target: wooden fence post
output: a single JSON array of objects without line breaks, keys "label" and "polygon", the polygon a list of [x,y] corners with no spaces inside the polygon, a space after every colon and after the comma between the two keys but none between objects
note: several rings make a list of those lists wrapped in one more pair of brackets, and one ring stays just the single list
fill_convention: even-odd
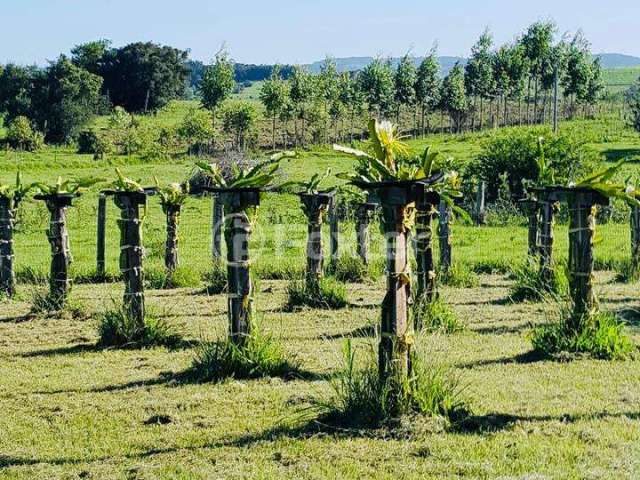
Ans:
[{"label": "wooden fence post", "polygon": [[[437,195],[424,192],[416,203],[416,227],[415,250],[417,267],[416,271],[417,287],[416,298],[420,301],[432,303],[436,296],[436,277],[435,264],[433,254],[433,234],[432,223],[436,213],[436,207],[439,203],[439,199]],[[416,328],[421,327],[416,324]]]},{"label": "wooden fence post", "polygon": [[370,230],[370,224],[375,212],[377,205],[373,203],[362,203],[357,205],[356,212],[355,223],[357,244],[356,245],[358,255],[364,264],[364,265],[369,265]]},{"label": "wooden fence post", "polygon": [[211,244],[212,258],[215,260],[219,260],[222,255],[222,251],[221,247],[225,224],[224,219],[224,204],[221,198],[221,194],[220,193],[212,195],[212,214],[211,237]]},{"label": "wooden fence post", "polygon": [[170,276],[175,271],[179,264],[178,247],[178,228],[181,209],[181,205],[164,205],[163,207],[166,217],[167,234],[165,246],[165,267],[169,275]]},{"label": "wooden fence post", "polygon": [[106,207],[106,196],[101,193],[98,200],[97,223],[97,241],[96,264],[96,270],[98,278],[104,278],[106,274],[106,265],[105,261],[106,247],[106,214],[107,216]]},{"label": "wooden fence post", "polygon": [[634,275],[640,273],[640,207],[635,206],[631,208],[630,222],[631,240],[631,262]]},{"label": "wooden fence post", "polygon": [[554,214],[555,202],[545,198],[539,201],[540,207],[540,225],[539,234],[540,272],[543,283],[549,288],[552,284],[554,275],[552,262],[553,260],[553,249],[554,233],[553,229],[554,221]]},{"label": "wooden fence post", "polygon": [[337,197],[334,196],[331,200],[331,203],[329,209],[330,237],[330,259],[331,263],[337,262],[339,257],[339,210],[338,206]]},{"label": "wooden fence post", "polygon": [[486,224],[486,181],[481,181],[478,187],[476,198],[475,219],[477,225],[482,225]]},{"label": "wooden fence post", "polygon": [[448,272],[452,265],[451,227],[452,215],[451,210],[445,202],[441,201],[439,205],[438,213],[439,215],[438,229],[440,258],[440,272]]}]

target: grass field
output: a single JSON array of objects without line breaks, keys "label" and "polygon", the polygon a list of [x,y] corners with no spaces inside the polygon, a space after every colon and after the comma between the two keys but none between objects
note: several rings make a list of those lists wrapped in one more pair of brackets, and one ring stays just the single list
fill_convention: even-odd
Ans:
[{"label": "grass field", "polygon": [[609,93],[620,93],[625,91],[640,78],[640,67],[630,67],[628,68],[623,68],[607,69],[603,71],[603,78],[606,88]]},{"label": "grass field", "polygon": [[[140,478],[431,478],[578,479],[639,478],[640,472],[640,356],[620,363],[581,359],[564,362],[539,359],[530,354],[530,327],[551,320],[543,303],[513,304],[507,300],[512,280],[505,272],[523,260],[526,249],[526,228],[454,226],[454,260],[482,272],[494,269],[500,273],[481,274],[479,288],[443,288],[443,296],[468,328],[454,335],[425,335],[417,340],[434,364],[449,366],[460,380],[474,414],[464,429],[449,429],[438,419],[415,418],[394,432],[338,430],[300,420],[300,413],[315,398],[326,399],[331,393],[330,380],[340,367],[343,339],[352,337],[362,355],[375,341],[367,327],[377,322],[384,289],[383,279],[348,286],[349,308],[335,312],[312,310],[285,312],[287,281],[271,278],[299,276],[303,270],[306,227],[295,196],[268,194],[261,207],[252,246],[259,278],[257,300],[263,326],[283,341],[287,351],[299,359],[308,376],[290,380],[273,379],[203,384],[186,382],[183,376],[200,341],[224,337],[227,327],[225,295],[205,295],[199,276],[209,269],[211,200],[189,199],[181,223],[181,265],[197,275],[193,288],[148,291],[148,302],[157,315],[177,325],[189,342],[179,349],[113,350],[95,348],[97,315],[122,297],[122,284],[75,284],[71,300],[82,305],[88,318],[28,316],[35,278],[46,275],[49,259],[44,206],[32,200],[24,204],[15,241],[17,270],[21,281],[17,298],[0,302],[0,478]],[[97,161],[66,148],[48,148],[37,154],[0,153],[1,179],[9,182],[20,168],[28,180],[54,180],[57,175],[113,178],[113,168],[120,165],[127,175],[150,183],[154,174],[163,182],[182,180],[192,168],[192,157],[146,162],[134,156]],[[565,123],[562,128],[579,130],[606,162],[630,157],[629,171],[635,171],[640,160],[640,138],[616,120]],[[79,282],[95,270],[97,188],[81,198],[69,213],[74,275]],[[638,284],[616,284],[612,271],[599,271],[595,282],[603,309],[621,312],[629,319],[626,329],[637,346],[640,340]],[[282,165],[286,179],[304,179],[331,166],[337,172],[350,168],[350,160],[336,157],[332,151],[320,148],[306,151]],[[624,223],[600,225],[596,256],[600,266],[612,265],[629,257],[629,229]],[[148,271],[161,271],[165,222],[156,198],[150,200],[143,229]],[[429,143],[463,163],[474,156],[490,132],[461,136],[436,135],[410,143],[416,150]],[[117,274],[116,208],[108,205],[108,271]],[[150,122],[177,123],[189,106],[178,102]],[[567,255],[567,226],[557,225],[555,246],[559,260]],[[353,224],[343,224],[341,249],[353,249],[355,236]],[[378,264],[382,256],[380,233],[373,227],[372,252]]]}]

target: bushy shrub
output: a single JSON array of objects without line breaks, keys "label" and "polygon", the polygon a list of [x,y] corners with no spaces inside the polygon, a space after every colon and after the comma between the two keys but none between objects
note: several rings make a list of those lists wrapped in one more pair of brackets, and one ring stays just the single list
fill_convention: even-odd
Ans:
[{"label": "bushy shrub", "polygon": [[229,378],[246,379],[268,377],[293,377],[299,372],[299,363],[294,359],[288,357],[281,343],[269,335],[263,334],[257,326],[241,348],[228,338],[221,341],[204,343],[198,347],[191,367],[187,373],[195,380],[202,382],[218,382]]},{"label": "bushy shrub", "polygon": [[568,327],[568,322],[571,318],[572,313],[570,307],[566,307],[561,313],[561,320],[535,328],[531,337],[534,350],[550,356],[564,353],[575,354],[586,354],[595,358],[604,359],[623,359],[629,356],[635,349],[630,339],[623,333],[624,325],[612,312],[600,312],[589,318],[585,318],[580,321],[581,329],[576,332]]},{"label": "bushy shrub", "polygon": [[412,310],[415,325],[417,330],[422,330],[431,332],[454,333],[464,328],[452,308],[439,297],[430,302],[424,299],[415,299]]},{"label": "bushy shrub", "polygon": [[102,159],[107,154],[113,152],[113,142],[107,131],[101,131],[87,130],[79,133],[77,140],[79,154],[93,154],[95,159]]},{"label": "bushy shrub", "polygon": [[522,179],[534,180],[538,174],[537,160],[539,151],[538,144],[540,137],[544,137],[544,143],[545,155],[559,180],[574,177],[578,174],[588,169],[590,164],[595,160],[596,155],[585,147],[583,141],[575,135],[567,134],[553,135],[549,127],[538,127],[532,128],[517,127],[503,129],[491,136],[484,144],[480,153],[469,165],[466,174],[485,181],[487,185],[487,196],[489,201],[495,201],[498,197],[498,192],[501,182],[500,176],[506,173],[511,193],[518,198],[522,197],[523,193]]},{"label": "bushy shrub", "polygon": [[254,105],[250,102],[242,100],[228,101],[224,106],[221,113],[224,132],[231,136],[233,144],[242,149],[253,146],[255,139],[255,130],[258,113]]},{"label": "bushy shrub", "polygon": [[332,310],[344,308],[348,305],[347,293],[345,285],[330,277],[320,279],[317,287],[310,287],[305,281],[297,280],[290,282],[287,288],[287,299],[286,310],[291,311],[298,307],[306,307]]},{"label": "bushy shrub", "polygon": [[[414,354],[411,362],[412,371],[405,385],[394,385],[392,380],[384,381],[380,379],[377,362],[372,347],[362,364],[356,364],[356,352],[350,340],[346,340],[344,350],[344,366],[332,382],[333,395],[328,401],[316,401],[315,409],[321,416],[322,421],[348,427],[376,427],[383,426],[403,415],[419,414],[429,416],[440,416],[452,422],[460,421],[470,414],[467,402],[462,397],[462,389],[460,384],[447,368],[429,365],[421,354]],[[394,394],[397,389],[401,392],[399,396]]]},{"label": "bushy shrub", "polygon": [[627,283],[635,283],[640,281],[640,271],[631,259],[626,259],[623,261],[617,262],[616,269],[617,271],[615,280],[618,282]]},{"label": "bushy shrub", "polygon": [[6,135],[6,140],[10,147],[19,150],[34,152],[40,149],[44,144],[44,135],[38,131],[34,130],[29,119],[23,116],[18,116],[10,121],[7,126]]}]

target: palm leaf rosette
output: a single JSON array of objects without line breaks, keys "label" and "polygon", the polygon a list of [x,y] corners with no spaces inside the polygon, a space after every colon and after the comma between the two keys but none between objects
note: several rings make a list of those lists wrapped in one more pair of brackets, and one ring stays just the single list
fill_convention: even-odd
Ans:
[{"label": "palm leaf rosette", "polygon": [[21,173],[17,171],[15,183],[0,184],[0,198],[7,200],[9,210],[15,210],[22,201],[27,197],[29,193],[38,189],[38,183],[23,183]]}]

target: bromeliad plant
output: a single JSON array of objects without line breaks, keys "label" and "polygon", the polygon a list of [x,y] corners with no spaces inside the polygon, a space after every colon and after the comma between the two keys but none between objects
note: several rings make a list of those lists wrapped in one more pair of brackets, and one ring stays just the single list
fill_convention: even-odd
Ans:
[{"label": "bromeliad plant", "polygon": [[198,170],[195,175],[207,177],[209,189],[218,192],[219,198],[223,203],[226,215],[225,222],[225,240],[227,247],[228,309],[230,340],[240,347],[244,346],[251,337],[252,326],[254,321],[252,300],[253,288],[250,276],[250,262],[248,246],[262,191],[274,188],[281,159],[296,156],[291,152],[282,152],[265,161],[256,164],[243,166],[237,163],[229,164],[210,164],[203,162],[196,163]]},{"label": "bromeliad plant", "polygon": [[157,178],[154,177],[157,188],[157,194],[159,195],[162,208],[166,216],[167,231],[167,235],[165,247],[165,267],[167,271],[167,275],[168,283],[171,284],[171,276],[178,266],[178,228],[181,209],[189,196],[189,183],[172,183],[161,188]]},{"label": "bromeliad plant", "polygon": [[22,182],[21,172],[17,172],[16,181],[12,184],[0,184],[0,294],[12,297],[15,292],[15,274],[13,266],[14,253],[13,248],[13,231],[18,207],[24,198],[36,188],[36,184],[26,184]]}]

